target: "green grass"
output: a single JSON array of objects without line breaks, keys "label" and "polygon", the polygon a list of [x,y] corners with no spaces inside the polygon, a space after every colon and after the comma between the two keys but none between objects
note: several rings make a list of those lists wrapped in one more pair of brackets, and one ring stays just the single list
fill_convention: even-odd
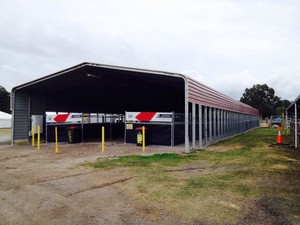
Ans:
[{"label": "green grass", "polygon": [[278,215],[296,224],[300,222],[300,194],[299,190],[300,184],[300,153],[294,149],[279,147],[270,147],[270,144],[276,141],[277,129],[259,128],[218,143],[210,147],[226,147],[226,151],[201,150],[190,154],[157,154],[150,156],[131,155],[118,157],[111,159],[102,159],[89,165],[100,169],[127,168],[137,178],[135,182],[135,193],[141,195],[148,201],[154,203],[159,202],[167,209],[183,217],[197,219],[200,213],[203,223],[221,224],[225,221],[233,225],[246,214],[243,207],[247,205],[254,207],[254,202],[265,202],[275,207]]},{"label": "green grass", "polygon": [[123,156],[115,157],[111,159],[101,159],[97,162],[88,164],[95,168],[105,168],[124,167],[151,167],[160,165],[165,166],[176,166],[181,163],[186,162],[188,162],[196,158],[195,155],[182,155],[169,153],[166,153],[162,154],[156,154],[148,156],[134,155]]},{"label": "green grass", "polygon": [[248,132],[239,135],[233,138],[228,139],[217,143],[216,146],[221,145],[225,146],[229,146],[238,144],[242,146],[244,148],[252,148],[260,146],[264,144],[270,144],[276,142],[276,140],[277,130],[268,128],[258,128],[260,129],[251,130]]}]

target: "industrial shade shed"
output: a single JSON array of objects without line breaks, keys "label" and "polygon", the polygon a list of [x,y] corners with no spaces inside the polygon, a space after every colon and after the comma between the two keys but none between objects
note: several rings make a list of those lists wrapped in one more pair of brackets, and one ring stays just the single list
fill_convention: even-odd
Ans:
[{"label": "industrial shade shed", "polygon": [[299,111],[300,107],[300,94],[291,104],[287,109],[286,112],[286,117],[290,122],[292,132],[293,131],[295,143],[295,148],[298,148],[299,146],[300,127],[299,118],[300,120],[300,115]]},{"label": "industrial shade shed", "polygon": [[91,63],[83,63],[78,65],[13,88],[11,96],[11,102],[13,114],[12,143],[20,139],[28,139],[31,123],[31,115],[45,115],[46,111],[59,112],[77,112],[92,113],[96,112],[105,113],[123,114],[127,111],[148,112],[175,112],[184,114],[184,137],[185,149],[188,153],[191,148],[196,148],[196,141],[198,140],[198,147],[229,137],[258,126],[259,116],[258,110],[224,95],[203,84],[188,77],[183,74],[160,71],[124,67]]}]

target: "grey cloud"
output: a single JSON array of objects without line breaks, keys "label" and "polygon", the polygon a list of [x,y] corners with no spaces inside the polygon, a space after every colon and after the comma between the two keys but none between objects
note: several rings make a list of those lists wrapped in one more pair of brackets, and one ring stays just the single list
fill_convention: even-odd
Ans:
[{"label": "grey cloud", "polygon": [[34,0],[23,1],[13,0],[2,0],[0,6],[0,84],[9,89],[20,84],[85,61],[178,72],[188,70],[194,70],[198,72],[189,75],[238,100],[245,88],[250,87],[255,83],[266,83],[274,88],[279,96],[290,99],[299,94],[298,61],[300,55],[299,2],[291,0],[283,1],[247,1],[227,0],[217,1],[191,0],[143,1],[135,0],[123,1],[119,0],[111,1],[60,1],[56,0],[47,2]]}]

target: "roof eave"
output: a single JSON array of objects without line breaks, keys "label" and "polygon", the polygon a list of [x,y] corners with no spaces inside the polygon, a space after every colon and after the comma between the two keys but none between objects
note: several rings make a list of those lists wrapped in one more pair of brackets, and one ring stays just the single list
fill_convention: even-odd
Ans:
[{"label": "roof eave", "polygon": [[37,79],[17,86],[12,88],[12,93],[13,93],[18,90],[37,83],[45,81],[54,77],[56,77],[67,72],[81,68],[85,66],[90,66],[104,68],[120,70],[136,72],[149,73],[159,75],[171,76],[183,78],[186,82],[188,80],[187,79],[185,75],[180,73],[176,73],[163,71],[157,70],[143,69],[130,67],[118,66],[104,64],[100,64],[88,62],[84,62],[82,63],[77,65],[58,72]]},{"label": "roof eave", "polygon": [[287,107],[286,111],[290,111],[290,107],[291,109],[293,107],[295,103],[299,104],[298,101],[300,101],[300,95]]}]

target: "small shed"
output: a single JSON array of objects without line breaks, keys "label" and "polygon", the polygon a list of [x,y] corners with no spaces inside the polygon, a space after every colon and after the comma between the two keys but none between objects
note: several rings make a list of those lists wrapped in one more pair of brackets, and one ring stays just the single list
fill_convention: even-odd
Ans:
[{"label": "small shed", "polygon": [[11,128],[11,122],[12,116],[10,114],[0,111],[0,128]]},{"label": "small shed", "polygon": [[286,117],[290,122],[290,127],[293,133],[295,142],[295,148],[297,148],[299,147],[300,133],[300,111],[299,113],[300,107],[300,94],[291,104],[287,109],[286,112]]}]

